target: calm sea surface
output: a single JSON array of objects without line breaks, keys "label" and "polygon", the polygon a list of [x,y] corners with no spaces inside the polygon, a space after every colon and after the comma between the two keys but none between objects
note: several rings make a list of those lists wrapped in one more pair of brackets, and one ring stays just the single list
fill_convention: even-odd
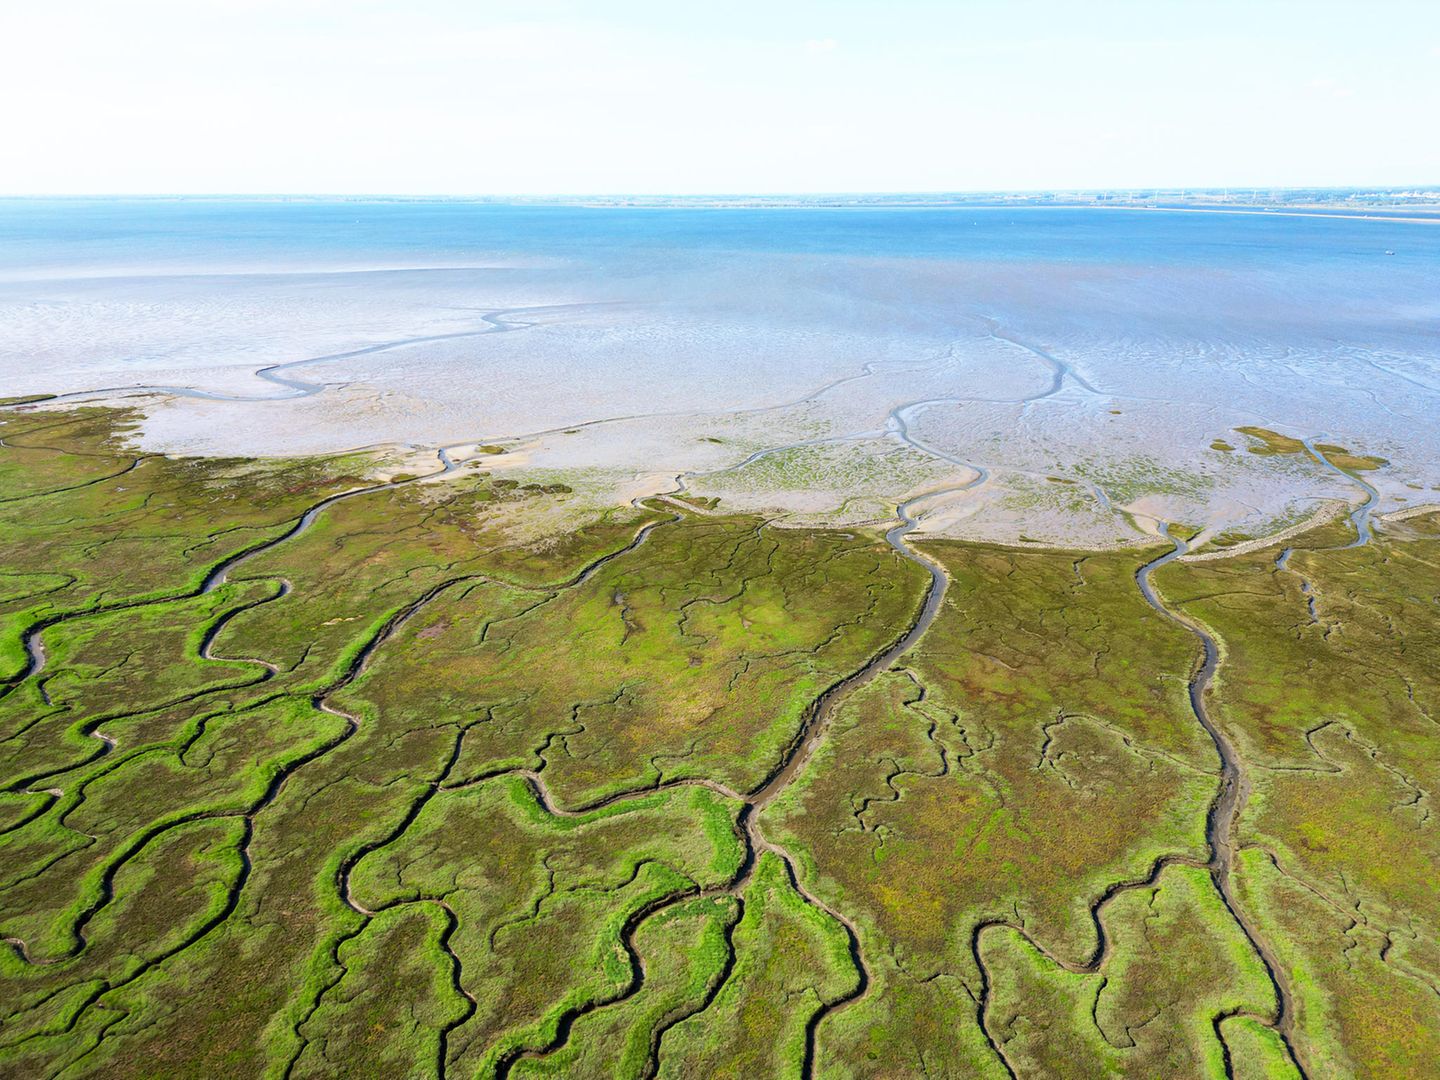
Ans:
[{"label": "calm sea surface", "polygon": [[655,255],[737,253],[1026,262],[1030,261],[1238,268],[1312,268],[1328,273],[1369,270],[1395,278],[1435,273],[1440,262],[1440,227],[1371,219],[1050,208],[860,209],[645,209],[491,205],[460,202],[219,202],[192,200],[0,200],[0,270],[9,278],[43,272],[186,267],[214,269],[377,264],[458,265],[503,254],[614,262]]}]

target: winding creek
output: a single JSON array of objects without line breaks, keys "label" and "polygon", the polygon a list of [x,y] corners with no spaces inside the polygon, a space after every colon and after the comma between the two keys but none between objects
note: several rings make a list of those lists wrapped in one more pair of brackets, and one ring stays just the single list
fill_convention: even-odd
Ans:
[{"label": "winding creek", "polygon": [[[807,1020],[801,1076],[813,1078],[817,1065],[817,1032],[827,1017],[864,997],[871,984],[871,973],[862,951],[859,931],[851,919],[814,895],[803,883],[793,857],[784,848],[763,836],[758,817],[801,775],[824,738],[836,709],[854,692],[888,670],[922,638],[941,609],[948,580],[941,565],[914,549],[905,539],[920,523],[914,507],[922,502],[973,487],[986,479],[985,471],[977,469],[975,477],[963,484],[921,495],[897,507],[898,523],[885,533],[885,540],[900,556],[923,567],[930,577],[918,614],[903,634],[859,669],[826,689],[811,705],[796,736],[769,776],[749,794],[740,794],[706,780],[681,779],[614,796],[578,809],[562,810],[556,806],[537,771],[505,770],[508,775],[523,775],[545,809],[554,814],[575,815],[643,796],[654,790],[682,786],[705,786],[738,802],[737,827],[744,846],[743,860],[735,876],[721,888],[687,890],[657,902],[628,920],[620,935],[632,968],[632,980],[609,1000],[587,1002],[563,1017],[554,1040],[543,1048],[520,1048],[499,1059],[496,1076],[505,1078],[520,1059],[550,1054],[565,1044],[575,1021],[590,1012],[629,1000],[644,987],[644,963],[633,939],[648,918],[695,897],[732,897],[743,913],[744,893],[753,879],[760,855],[770,853],[780,860],[793,890],[805,901],[843,929],[857,979],[850,991],[824,1002]],[[665,1031],[710,1006],[728,976],[729,967],[697,1006],[665,1021],[654,1033],[645,1077],[656,1075]],[[347,879],[342,888],[351,907]],[[684,476],[676,478],[683,492]]]},{"label": "winding creek", "polygon": [[[1202,645],[1202,661],[1189,682],[1188,697],[1192,714],[1213,742],[1220,761],[1220,785],[1207,817],[1206,836],[1210,854],[1208,862],[1209,873],[1225,905],[1263,965],[1275,993],[1276,1009],[1273,1021],[1261,1020],[1276,1031],[1301,1078],[1308,1076],[1293,1041],[1294,1008],[1292,995],[1282,968],[1257,927],[1235,898],[1232,885],[1233,837],[1236,821],[1250,795],[1250,780],[1232,743],[1210,716],[1205,696],[1221,661],[1218,641],[1201,622],[1167,605],[1153,585],[1152,576],[1156,570],[1189,552],[1187,541],[1170,533],[1168,525],[1162,523],[1160,530],[1174,547],[1145,565],[1135,574],[1143,599],[1158,613],[1196,638]],[[1221,1036],[1228,1070],[1230,1052]],[[1217,1037],[1222,1017],[1215,1020]]]},{"label": "winding creek", "polygon": [[146,393],[171,395],[208,401],[253,402],[279,401],[314,396],[334,384],[323,382],[310,382],[292,377],[286,373],[302,368],[364,357],[418,345],[471,338],[531,328],[535,323],[516,320],[512,316],[543,313],[593,305],[567,305],[498,309],[480,315],[481,328],[393,339],[350,350],[268,365],[253,371],[254,378],[281,388],[281,392],[267,395],[248,395],[203,390],[185,386],[141,384],[100,388],[58,395],[48,400],[55,402],[84,401],[101,395]]},{"label": "winding creek", "polygon": [[1180,865],[1206,869],[1222,901],[1263,966],[1275,996],[1276,1006],[1273,1017],[1240,1010],[1213,1016],[1212,1025],[1223,1054],[1226,1076],[1233,1076],[1233,1065],[1221,1025],[1227,1020],[1241,1015],[1273,1030],[1281,1041],[1292,1064],[1302,1080],[1309,1077],[1293,1039],[1294,1011],[1293,998],[1282,968],[1259,930],[1235,898],[1231,879],[1234,851],[1233,836],[1236,820],[1245,807],[1251,783],[1236,749],[1210,715],[1205,696],[1220,664],[1220,644],[1202,623],[1168,605],[1151,580],[1157,570],[1189,553],[1187,541],[1171,533],[1167,522],[1158,527],[1172,547],[1140,567],[1134,577],[1144,601],[1161,616],[1196,639],[1201,644],[1201,660],[1188,682],[1187,693],[1191,714],[1213,742],[1219,761],[1219,786],[1207,813],[1205,833],[1209,854],[1204,863],[1179,854],[1159,856],[1143,877],[1110,884],[1091,905],[1090,916],[1097,943],[1090,955],[1078,960],[1058,955],[1033,938],[1021,923],[1011,918],[990,918],[977,924],[971,937],[971,954],[981,976],[980,991],[976,998],[976,1017],[987,1044],[1012,1080],[1019,1075],[988,1026],[991,980],[982,952],[983,938],[999,929],[1017,934],[1051,962],[1072,974],[1099,974],[1114,946],[1104,922],[1105,911],[1116,898],[1133,891],[1155,887],[1166,867]]},{"label": "winding creek", "polygon": [[1329,456],[1316,445],[1316,437],[1310,437],[1302,440],[1309,454],[1322,466],[1342,479],[1360,488],[1363,493],[1363,499],[1350,514],[1350,520],[1356,531],[1356,538],[1344,547],[1357,547],[1366,545],[1373,537],[1371,521],[1372,512],[1379,500],[1379,492],[1374,486],[1354,472],[1343,469],[1332,461]]}]

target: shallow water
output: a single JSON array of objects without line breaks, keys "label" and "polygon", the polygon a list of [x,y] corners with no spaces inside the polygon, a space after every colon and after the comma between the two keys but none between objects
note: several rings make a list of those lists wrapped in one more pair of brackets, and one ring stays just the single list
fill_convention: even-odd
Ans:
[{"label": "shallow water", "polygon": [[[1342,479],[1301,462],[1216,455],[1209,442],[1246,423],[1381,454],[1393,463],[1374,477],[1383,509],[1433,498],[1440,476],[1440,225],[1402,221],[1047,208],[861,209],[635,209],[427,202],[24,201],[0,201],[0,394],[162,386],[172,394],[151,404],[144,439],[153,447],[200,452],[298,453],[393,441],[428,445],[521,439],[531,466],[649,476],[725,468],[768,446],[883,434],[899,409],[911,438],[938,460],[990,470],[994,490],[971,493],[990,523],[1081,514],[1052,507],[1045,477],[1057,475],[1100,488],[1091,500],[1160,498],[1164,515],[1223,520],[1271,517],[1310,498],[1354,496]],[[856,482],[817,475],[814,489]],[[892,478],[877,499],[900,498]]]}]

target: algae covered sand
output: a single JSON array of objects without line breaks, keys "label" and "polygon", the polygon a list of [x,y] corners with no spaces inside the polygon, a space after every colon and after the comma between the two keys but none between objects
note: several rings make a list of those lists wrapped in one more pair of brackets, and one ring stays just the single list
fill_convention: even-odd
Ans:
[{"label": "algae covered sand", "polygon": [[[13,405],[0,410],[0,1002],[0,1075],[686,1077],[1429,1076],[1440,1053],[1440,916],[1432,889],[1440,702],[1440,516],[1372,517],[1368,503],[1282,540],[1211,545],[1198,528],[1157,518],[1126,547],[1088,548],[934,539],[912,529],[924,503],[867,508],[842,528],[745,503],[775,462],[696,483],[687,497],[607,501],[575,481],[510,472],[511,447],[264,459],[165,456],[136,449],[134,412]],[[1263,434],[1224,429],[1232,453],[1353,478],[1366,458],[1337,444],[1288,447]],[[853,458],[810,449],[792,455],[814,474],[904,472],[904,450]],[[917,479],[940,493],[975,481],[959,466]],[[1040,476],[1036,496],[1071,499],[1074,485]],[[1102,487],[1138,480],[1091,470]]]}]

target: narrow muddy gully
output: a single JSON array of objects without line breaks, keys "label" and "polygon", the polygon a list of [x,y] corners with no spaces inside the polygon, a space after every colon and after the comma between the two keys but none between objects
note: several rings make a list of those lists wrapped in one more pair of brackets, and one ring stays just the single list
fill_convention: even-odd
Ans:
[{"label": "narrow muddy gully", "polygon": [[[992,481],[992,471],[932,445],[914,429],[948,398],[898,405],[877,437],[943,463],[946,478],[902,502],[883,526],[805,529],[718,508],[689,489],[711,473],[680,473],[670,493],[582,514],[562,486],[511,482],[438,451],[426,475],[369,483],[320,461],[262,468],[117,455],[105,431],[19,414],[55,449],[35,494],[0,504],[8,530],[0,623],[6,666],[0,700],[0,1075],[248,1074],[291,1078],[362,1073],[480,1077],[766,1075],[805,1077],[1142,1075],[1358,1076],[1357,1060],[1386,1062],[1389,1075],[1425,1075],[1370,1017],[1412,988],[1434,997],[1423,865],[1433,850],[1428,747],[1440,706],[1426,609],[1440,538],[1436,515],[1378,518],[1373,484],[1351,514],[1354,542],[1332,530],[1197,562],[1179,527],[1159,526],[1168,549],[1077,551],[916,538],[923,521]],[[1350,826],[1315,803],[1341,803],[1391,858],[1385,874],[1351,853]],[[1088,388],[1056,360],[1048,393]],[[1214,953],[1178,990],[1164,975]],[[1,455],[28,441],[9,427]]]},{"label": "narrow muddy gully", "polygon": [[1173,545],[1135,571],[1135,583],[1147,606],[1196,639],[1202,652],[1187,682],[1187,697],[1192,715],[1213,744],[1218,762],[1218,785],[1206,815],[1205,836],[1210,855],[1204,862],[1179,854],[1158,856],[1144,877],[1116,882],[1106,887],[1089,907],[1096,945],[1089,955],[1074,959],[1056,953],[1034,938],[1022,923],[1002,917],[978,922],[971,937],[971,954],[980,974],[980,988],[976,998],[976,1016],[987,1045],[1011,1078],[1021,1075],[988,1025],[992,978],[982,954],[985,936],[1000,930],[1019,936],[1055,966],[1073,974],[1096,975],[1103,971],[1117,946],[1104,921],[1108,908],[1128,893],[1155,889],[1165,871],[1174,865],[1205,868],[1226,909],[1262,963],[1277,1002],[1273,1016],[1233,1010],[1214,1015],[1210,1022],[1221,1049],[1225,1076],[1237,1075],[1222,1026],[1230,1018],[1242,1015],[1275,1031],[1297,1076],[1308,1076],[1294,1041],[1294,1004],[1284,971],[1255,924],[1237,902],[1232,885],[1235,824],[1251,792],[1250,780],[1235,747],[1211,717],[1206,698],[1220,663],[1221,645],[1203,623],[1167,603],[1152,581],[1156,571],[1189,553],[1189,545],[1162,521],[1158,532]]},{"label": "narrow muddy gully", "polygon": [[[868,660],[861,668],[830,686],[808,707],[795,738],[764,783],[745,795],[709,781],[682,779],[635,792],[622,794],[579,808],[564,810],[556,806],[540,775],[528,769],[488,774],[486,780],[502,775],[521,775],[530,784],[540,805],[553,814],[573,817],[633,800],[667,787],[704,786],[739,804],[735,825],[745,844],[742,861],[734,877],[722,887],[685,890],[655,902],[627,921],[620,939],[631,966],[632,978],[615,996],[603,1001],[590,1001],[561,1017],[554,1040],[542,1048],[519,1048],[496,1061],[495,1076],[507,1077],[520,1060],[538,1058],[564,1047],[576,1020],[597,1010],[622,1004],[644,989],[645,965],[634,939],[647,920],[693,898],[732,897],[743,914],[745,892],[754,879],[759,857],[766,853],[780,859],[790,886],[805,903],[842,927],[855,976],[853,989],[822,1002],[806,1021],[799,1075],[808,1079],[817,1073],[817,1032],[826,1018],[863,997],[870,985],[870,972],[862,953],[858,928],[849,918],[813,895],[802,883],[793,857],[781,846],[765,838],[759,826],[759,817],[795,780],[806,767],[823,738],[837,706],[881,673],[890,670],[923,636],[941,608],[947,579],[941,566],[913,549],[904,539],[919,524],[908,503],[896,508],[900,523],[886,533],[886,542],[901,556],[923,567],[930,579],[914,620],[900,637]],[[705,999],[696,1008],[675,1016],[656,1029],[641,1077],[653,1077],[659,1073],[664,1035],[672,1026],[702,1013],[723,987],[735,962],[732,942],[724,976],[708,987]],[[343,887],[351,906],[347,881]]]},{"label": "narrow muddy gully", "polygon": [[[1206,837],[1210,852],[1207,869],[1226,907],[1259,957],[1273,987],[1277,1004],[1274,1018],[1259,1018],[1277,1031],[1296,1070],[1303,1077],[1308,1076],[1294,1044],[1294,1001],[1284,971],[1254,923],[1237,902],[1232,885],[1235,826],[1251,794],[1251,782],[1233,744],[1211,716],[1206,698],[1220,663],[1221,648],[1213,634],[1203,623],[1167,605],[1153,583],[1154,571],[1188,553],[1187,541],[1171,534],[1169,525],[1161,524],[1161,534],[1172,541],[1174,547],[1137,571],[1136,581],[1148,605],[1195,637],[1202,644],[1201,662],[1188,683],[1188,697],[1194,717],[1214,743],[1220,763],[1220,785],[1207,816]],[[1220,1026],[1223,1017],[1215,1018],[1215,1029],[1224,1044]],[[1226,1048],[1227,1070],[1230,1057]]]}]

